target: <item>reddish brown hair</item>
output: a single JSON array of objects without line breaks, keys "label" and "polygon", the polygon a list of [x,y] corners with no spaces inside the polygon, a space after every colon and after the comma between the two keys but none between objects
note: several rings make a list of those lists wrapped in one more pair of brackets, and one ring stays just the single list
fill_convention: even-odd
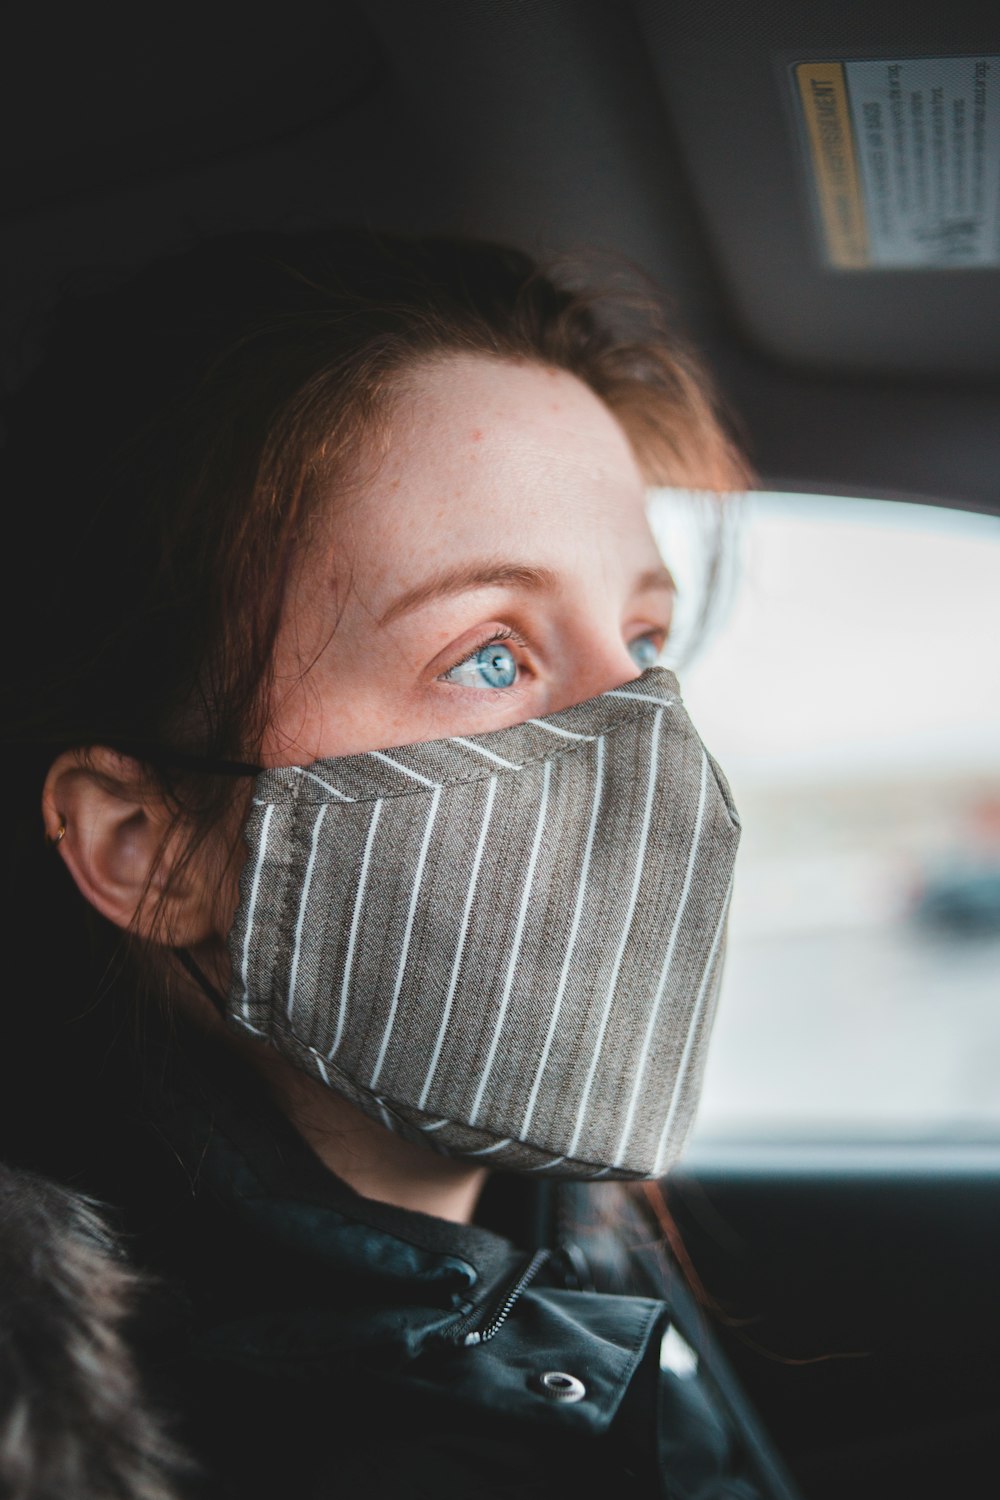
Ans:
[{"label": "reddish brown hair", "polygon": [[450,350],[539,362],[572,372],[602,398],[622,423],[650,482],[724,491],[742,487],[744,468],[718,421],[704,376],[650,315],[649,336],[622,340],[601,319],[598,299],[561,290],[516,251],[489,245],[328,234],[226,238],[144,272],[113,298],[81,300],[66,317],[54,358],[14,407],[7,475],[19,526],[40,519],[74,538],[56,557],[40,540],[30,551],[47,582],[44,606],[32,623],[39,652],[17,694],[22,731],[56,749],[98,741],[171,745],[210,755],[252,757],[261,730],[262,694],[292,556],[313,505],[336,489],[388,410],[394,375],[421,360]]}]

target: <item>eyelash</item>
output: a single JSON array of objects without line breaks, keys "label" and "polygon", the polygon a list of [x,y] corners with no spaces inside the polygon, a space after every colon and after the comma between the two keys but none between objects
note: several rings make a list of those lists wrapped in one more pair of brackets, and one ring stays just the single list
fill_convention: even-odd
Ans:
[{"label": "eyelash", "polygon": [[[463,657],[446,668],[439,676],[439,680],[445,680],[449,673],[471,661],[485,648],[498,643],[511,642],[523,650],[527,650],[527,643],[519,633],[509,627],[501,627],[490,632]],[[634,639],[650,638],[658,641],[658,650],[662,651],[670,633],[668,628],[665,632],[650,629]],[[496,690],[498,692],[515,693],[520,685],[519,681],[510,687]],[[523,665],[519,663],[519,671]]]},{"label": "eyelash", "polygon": [[[441,679],[445,679],[449,673],[471,661],[488,646],[500,643],[511,642],[523,649],[527,649],[527,644],[523,637],[509,627],[501,627],[492,631],[488,634],[462,658],[453,663],[440,674]],[[517,687],[516,683],[509,688],[496,689],[499,692],[515,692]]]}]

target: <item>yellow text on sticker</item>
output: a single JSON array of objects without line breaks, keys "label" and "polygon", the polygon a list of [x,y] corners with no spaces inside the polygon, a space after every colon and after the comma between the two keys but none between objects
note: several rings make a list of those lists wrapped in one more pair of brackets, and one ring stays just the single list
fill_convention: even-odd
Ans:
[{"label": "yellow text on sticker", "polygon": [[839,63],[804,63],[796,66],[795,71],[811,152],[817,198],[829,259],[834,266],[845,269],[861,268],[870,264],[868,236],[849,109],[844,66]]}]

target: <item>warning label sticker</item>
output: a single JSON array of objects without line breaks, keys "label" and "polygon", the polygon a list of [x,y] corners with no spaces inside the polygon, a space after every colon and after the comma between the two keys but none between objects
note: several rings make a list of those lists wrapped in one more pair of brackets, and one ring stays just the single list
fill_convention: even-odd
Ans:
[{"label": "warning label sticker", "polygon": [[796,64],[794,69],[823,240],[829,262],[840,269],[916,268],[955,269],[1000,266],[1000,56]]}]

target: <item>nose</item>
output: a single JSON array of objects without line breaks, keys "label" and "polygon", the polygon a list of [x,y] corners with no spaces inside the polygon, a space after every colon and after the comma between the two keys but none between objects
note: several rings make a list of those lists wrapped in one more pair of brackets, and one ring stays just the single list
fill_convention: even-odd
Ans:
[{"label": "nose", "polygon": [[643,670],[636,664],[619,632],[594,632],[581,637],[568,654],[566,674],[553,689],[553,699],[547,711],[552,712],[583,702],[638,678]]}]

